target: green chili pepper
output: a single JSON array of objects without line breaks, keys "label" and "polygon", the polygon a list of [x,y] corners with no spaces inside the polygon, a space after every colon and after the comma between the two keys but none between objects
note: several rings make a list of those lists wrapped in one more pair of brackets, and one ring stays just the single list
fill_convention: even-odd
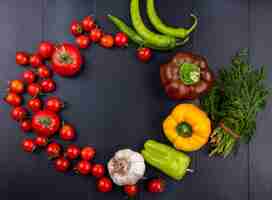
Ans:
[{"label": "green chili pepper", "polygon": [[126,25],[123,21],[118,18],[114,16],[109,14],[108,17],[109,18],[111,22],[113,22],[115,26],[117,26],[118,29],[123,32],[134,42],[140,45],[144,45],[145,41],[130,27]]},{"label": "green chili pepper", "polygon": [[[162,48],[164,47],[159,47],[152,45],[147,42],[138,34],[130,27],[121,20],[118,18],[112,15],[108,15],[109,20],[121,31],[125,33],[130,39],[131,40],[137,44],[141,46],[152,48],[152,49],[165,51],[173,49],[173,47],[168,47]],[[189,37],[188,37],[183,40],[183,45],[189,41]]]},{"label": "green chili pepper", "polygon": [[198,22],[198,20],[196,16],[192,14],[191,15],[194,21],[193,25],[188,29],[182,28],[176,28],[168,26],[162,22],[157,13],[155,8],[154,1],[155,0],[147,0],[147,14],[151,23],[157,31],[161,32],[162,33],[173,37],[182,38],[182,39],[187,37],[192,31],[194,31],[197,26]]},{"label": "green chili pepper", "polygon": [[164,144],[162,144],[153,140],[149,140],[145,142],[144,146],[144,150],[140,151],[147,163],[160,170],[166,174],[174,179],[179,180],[181,180],[186,173],[186,172],[191,160],[190,157],[183,153],[176,150],[175,149]]},{"label": "green chili pepper", "polygon": [[154,46],[165,48],[173,48],[177,46],[183,45],[183,43],[178,43],[176,40],[176,38],[169,36],[157,34],[151,31],[147,28],[143,22],[142,17],[141,19],[139,4],[139,0],[131,0],[130,8],[131,20],[134,28],[139,35],[150,44]]}]

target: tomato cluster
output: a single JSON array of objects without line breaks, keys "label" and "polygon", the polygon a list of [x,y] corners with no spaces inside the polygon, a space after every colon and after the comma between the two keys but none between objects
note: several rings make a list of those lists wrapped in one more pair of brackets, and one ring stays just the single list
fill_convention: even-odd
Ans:
[{"label": "tomato cluster", "polygon": [[[89,146],[81,148],[73,144],[68,145],[65,149],[60,143],[55,140],[54,136],[58,135],[61,140],[66,141],[74,141],[76,137],[76,131],[73,125],[67,122],[63,123],[59,114],[65,105],[64,101],[60,98],[56,96],[48,96],[56,90],[56,83],[53,78],[54,73],[63,76],[73,76],[78,72],[83,61],[79,50],[71,44],[67,44],[56,45],[48,41],[40,43],[36,51],[32,54],[21,51],[16,53],[16,63],[24,67],[28,66],[32,67],[23,71],[21,78],[10,81],[8,87],[8,92],[4,99],[11,107],[11,117],[18,122],[21,130],[25,133],[34,132],[34,137],[23,138],[22,145],[22,149],[26,152],[35,152],[37,149],[44,150],[49,158],[53,160],[54,166],[57,171],[63,173],[71,170],[81,175],[87,176],[91,175],[96,178],[98,178],[97,182],[98,190],[102,192],[108,192],[112,190],[112,183],[110,179],[105,176],[105,168],[103,164],[93,163],[96,152],[93,147]],[[93,26],[89,16],[82,21],[82,26],[74,23],[72,31],[74,35],[78,35],[77,41],[83,44],[85,39],[81,33],[84,31],[91,31]],[[98,37],[100,33],[96,28],[92,33],[92,38]],[[49,60],[51,64],[51,69],[46,65],[49,65]],[[88,45],[88,41],[85,41],[85,45]],[[26,106],[23,106],[24,98]],[[26,98],[27,94],[30,98]]]},{"label": "tomato cluster", "polygon": [[[73,125],[67,122],[63,123],[59,114],[65,105],[64,101],[60,98],[56,96],[50,96],[56,89],[56,83],[53,78],[54,73],[63,76],[73,76],[80,71],[83,60],[79,50],[72,44],[65,43],[56,45],[48,41],[43,41],[37,46],[37,51],[31,54],[20,50],[16,54],[16,63],[24,67],[28,66],[32,67],[23,71],[20,79],[16,79],[9,82],[8,91],[4,99],[11,107],[11,115],[12,119],[18,122],[21,130],[26,134],[33,132],[35,137],[24,138],[21,145],[24,152],[36,152],[37,149],[45,151],[48,157],[53,161],[56,171],[64,173],[69,171],[73,171],[78,174],[85,176],[92,176],[97,178],[97,190],[101,192],[110,192],[114,186],[111,179],[106,176],[106,167],[102,164],[93,162],[96,152],[94,148],[90,146],[86,146],[81,148],[74,144],[70,144],[65,148],[53,137],[57,135],[63,142],[68,141],[74,141],[76,137],[76,131]],[[120,47],[124,47],[128,46],[128,38],[124,33],[120,32],[114,36],[105,33],[96,24],[94,20],[91,16],[86,16],[81,22],[73,21],[70,27],[70,31],[75,38],[75,42],[80,49],[85,49],[89,47],[92,42],[96,43],[105,48]],[[158,179],[153,179],[148,182],[148,191],[153,192],[162,192],[164,188],[164,184]],[[142,61],[147,62],[151,57],[151,50],[147,48],[138,49],[137,57]],[[123,191],[129,197],[134,197],[139,191],[138,185],[128,185],[123,187]],[[30,97],[26,98],[27,94]]]},{"label": "tomato cluster", "polygon": [[[97,43],[101,46],[105,48],[110,48],[115,47],[113,46],[124,48],[122,47],[127,47],[129,42],[128,38],[126,34],[122,32],[119,32],[114,36],[110,34],[106,33],[100,28],[98,26],[95,22],[94,18],[90,16],[86,16],[80,21],[72,21],[71,25],[70,26],[70,30],[71,34],[75,37],[75,42],[79,48],[84,49],[88,48],[91,44],[92,43]],[[143,62],[146,62],[150,60],[152,55],[151,49],[147,48],[139,48],[137,51],[137,58]]]}]

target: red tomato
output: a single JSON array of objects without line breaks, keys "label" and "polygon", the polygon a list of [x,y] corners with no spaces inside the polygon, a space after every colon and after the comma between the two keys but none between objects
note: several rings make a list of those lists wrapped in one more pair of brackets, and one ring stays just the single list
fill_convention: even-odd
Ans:
[{"label": "red tomato", "polygon": [[60,158],[56,159],[54,165],[55,163],[55,169],[60,172],[64,172],[68,171],[69,167],[70,167],[70,163],[69,160],[66,159],[62,157],[63,158]]},{"label": "red tomato", "polygon": [[79,49],[77,48],[73,45],[66,43],[64,43],[57,47],[52,57],[52,65],[53,71],[60,75],[61,76],[72,76],[78,73],[81,69],[82,62],[83,62]]},{"label": "red tomato", "polygon": [[129,196],[127,197],[132,197],[136,196],[139,191],[139,187],[136,185],[127,185],[123,187],[124,192]]},{"label": "red tomato", "polygon": [[44,79],[49,78],[51,77],[51,73],[50,69],[45,66],[46,65],[41,65],[40,67],[39,65],[37,72],[39,77]]},{"label": "red tomato", "polygon": [[115,38],[115,45],[119,47],[124,47],[128,45],[128,38],[126,34],[122,32],[120,32],[116,34],[114,40]]},{"label": "red tomato", "polygon": [[139,48],[137,51],[137,56],[140,61],[146,62],[150,60],[152,56],[152,53],[151,49],[147,48]]},{"label": "red tomato", "polygon": [[84,147],[81,151],[81,158],[84,160],[89,161],[93,159],[95,155],[96,152],[95,149],[89,146]]},{"label": "red tomato", "polygon": [[93,18],[90,16],[86,16],[82,21],[83,30],[87,32],[91,31],[95,26],[95,22]]},{"label": "red tomato", "polygon": [[40,136],[48,137],[53,135],[57,132],[60,127],[60,122],[61,124],[60,118],[58,115],[52,112],[47,110],[42,110],[44,111],[40,111],[34,114],[32,118],[32,126],[34,131]]},{"label": "red tomato", "polygon": [[29,84],[34,82],[36,78],[36,76],[34,72],[30,70],[27,70],[23,72],[22,77],[22,78],[25,83],[29,83]]},{"label": "red tomato", "polygon": [[92,29],[89,35],[89,36],[91,40],[91,41],[96,42],[100,41],[101,38],[103,34],[101,29],[97,28],[93,28],[95,29]]},{"label": "red tomato", "polygon": [[48,143],[48,138],[40,136],[37,136],[34,141],[37,146],[42,147],[46,147]]},{"label": "red tomato", "polygon": [[77,43],[78,47],[82,49],[87,49],[85,48],[89,47],[90,43],[90,40],[88,36],[84,35],[81,35],[77,37],[75,41]]},{"label": "red tomato", "polygon": [[11,92],[10,92],[4,97],[4,101],[8,103],[10,105],[14,107],[17,107],[21,105],[22,103],[22,97],[19,95],[15,93]]},{"label": "red tomato", "polygon": [[38,54],[34,54],[30,56],[30,65],[35,68],[41,65],[42,63],[42,57]]},{"label": "red tomato", "polygon": [[59,131],[60,138],[63,140],[67,141],[74,140],[76,135],[74,127],[72,125],[65,123],[61,128]]},{"label": "red tomato", "polygon": [[100,178],[97,182],[97,187],[98,191],[103,192],[103,193],[110,192],[112,189],[112,182],[110,178],[106,177],[104,177]]},{"label": "red tomato", "polygon": [[26,118],[27,114],[27,110],[23,107],[16,107],[12,109],[10,113],[10,114],[12,118],[13,119],[17,121],[20,121]]},{"label": "red tomato", "polygon": [[25,139],[21,142],[23,143],[21,144],[23,149],[25,152],[29,152],[32,153],[36,148],[36,146],[33,140],[31,139]]},{"label": "red tomato", "polygon": [[29,132],[33,129],[32,128],[31,120],[24,120],[20,123],[20,127],[23,132]]},{"label": "red tomato", "polygon": [[24,85],[23,81],[19,80],[13,80],[9,82],[9,91],[17,94],[21,94],[24,93]]},{"label": "red tomato", "polygon": [[17,52],[16,53],[16,64],[21,65],[28,65],[29,63],[29,57],[28,53],[24,52],[19,52],[21,51]]},{"label": "red tomato", "polygon": [[38,98],[34,98],[30,99],[27,103],[27,107],[33,112],[37,112],[41,110],[42,106],[42,101]]},{"label": "red tomato", "polygon": [[65,155],[68,159],[73,160],[78,158],[80,154],[80,148],[75,145],[72,144],[68,146],[66,150]]},{"label": "red tomato", "polygon": [[38,53],[42,58],[47,59],[51,57],[54,51],[54,44],[48,41],[44,41],[40,43],[38,47]]},{"label": "red tomato", "polygon": [[82,160],[77,163],[75,168],[76,172],[77,172],[82,175],[88,175],[91,171],[91,167],[92,167],[90,162],[83,160]]},{"label": "red tomato", "polygon": [[159,178],[155,178],[157,179],[151,179],[148,183],[148,191],[154,193],[159,193],[164,192],[165,188],[165,184],[163,180]]},{"label": "red tomato", "polygon": [[100,164],[94,164],[92,168],[92,171],[91,172],[94,177],[99,178],[103,177],[105,173],[105,169],[104,165]]},{"label": "red tomato", "polygon": [[44,79],[46,80],[42,80],[40,84],[41,84],[42,92],[46,93],[50,93],[55,91],[56,87],[55,81],[54,81],[51,79]]},{"label": "red tomato", "polygon": [[64,104],[60,98],[56,97],[50,97],[46,100],[45,105],[45,109],[48,110],[49,110],[56,113],[60,112],[60,111],[64,106]]},{"label": "red tomato", "polygon": [[83,33],[83,29],[82,24],[76,21],[73,21],[70,26],[70,31],[72,35],[77,36],[81,35]]},{"label": "red tomato", "polygon": [[28,85],[27,90],[28,94],[33,97],[34,97],[38,96],[41,92],[42,89],[40,84],[36,83],[32,83]]},{"label": "red tomato", "polygon": [[59,157],[61,153],[61,149],[62,149],[60,145],[58,143],[52,142],[54,143],[51,143],[47,146],[46,151],[49,158],[52,159]]},{"label": "red tomato", "polygon": [[113,47],[114,43],[114,39],[113,36],[109,35],[106,35],[102,36],[102,37],[100,41],[100,45],[105,48],[109,48]]}]

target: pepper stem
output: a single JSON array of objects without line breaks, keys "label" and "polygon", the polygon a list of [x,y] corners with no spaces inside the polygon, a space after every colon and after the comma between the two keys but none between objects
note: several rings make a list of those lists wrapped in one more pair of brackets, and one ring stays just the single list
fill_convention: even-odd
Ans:
[{"label": "pepper stem", "polygon": [[186,122],[182,122],[178,124],[176,128],[176,130],[181,137],[191,137],[192,135],[192,129],[191,125]]},{"label": "pepper stem", "polygon": [[192,17],[194,22],[193,22],[192,26],[188,29],[187,30],[186,32],[187,34],[188,35],[195,30],[198,24],[198,18],[193,14],[189,15]]},{"label": "pepper stem", "polygon": [[190,36],[188,36],[183,40],[178,40],[178,42],[176,42],[176,46],[182,46],[186,44],[190,39]]},{"label": "pepper stem", "polygon": [[184,63],[180,65],[179,73],[180,79],[185,85],[191,85],[195,84],[200,81],[200,67],[197,65],[192,63],[186,62],[184,62]]}]

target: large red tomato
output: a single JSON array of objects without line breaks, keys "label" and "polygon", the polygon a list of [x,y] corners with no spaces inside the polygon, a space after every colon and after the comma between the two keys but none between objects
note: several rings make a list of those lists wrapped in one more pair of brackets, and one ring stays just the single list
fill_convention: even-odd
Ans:
[{"label": "large red tomato", "polygon": [[58,74],[62,76],[72,76],[76,74],[80,71],[83,60],[81,55],[79,49],[74,46],[74,45],[66,43],[64,43],[58,46],[57,46],[52,56],[52,67],[54,71]]},{"label": "large red tomato", "polygon": [[61,121],[59,116],[56,114],[52,112],[47,110],[42,110],[44,111],[40,111],[34,114],[32,118],[32,127],[35,133],[36,133],[41,136],[48,137],[54,135],[58,130],[60,126]]}]

